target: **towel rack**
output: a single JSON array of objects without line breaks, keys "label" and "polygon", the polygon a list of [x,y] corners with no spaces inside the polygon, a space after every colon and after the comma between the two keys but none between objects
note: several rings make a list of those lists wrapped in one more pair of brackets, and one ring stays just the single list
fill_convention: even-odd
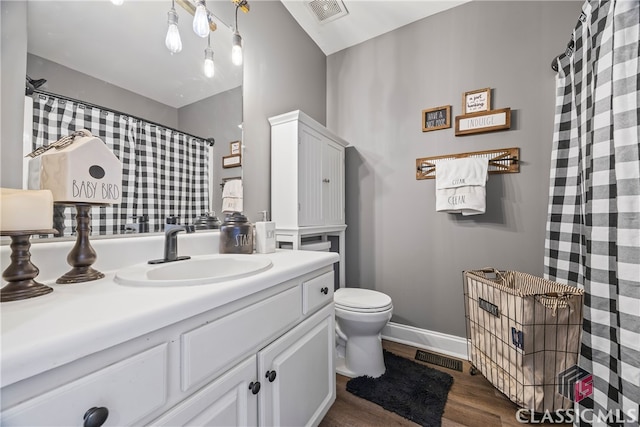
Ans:
[{"label": "towel rack", "polygon": [[449,160],[468,157],[483,158],[488,158],[488,174],[519,173],[519,147],[508,148],[479,151],[420,158],[416,159],[416,180],[433,179],[436,177],[436,168],[439,161]]}]

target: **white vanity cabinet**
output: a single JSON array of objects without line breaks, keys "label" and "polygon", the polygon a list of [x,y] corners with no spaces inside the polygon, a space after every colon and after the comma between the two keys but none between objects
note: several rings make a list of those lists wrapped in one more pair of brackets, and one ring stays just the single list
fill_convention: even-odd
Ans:
[{"label": "white vanity cabinet", "polygon": [[[284,282],[165,327],[132,340],[2,388],[2,408],[0,424],[4,426],[100,426],[152,425],[157,426],[265,426],[282,425],[311,426],[319,423],[335,399],[334,334],[333,267],[328,265]],[[109,410],[106,419],[99,419],[105,409]]]}]

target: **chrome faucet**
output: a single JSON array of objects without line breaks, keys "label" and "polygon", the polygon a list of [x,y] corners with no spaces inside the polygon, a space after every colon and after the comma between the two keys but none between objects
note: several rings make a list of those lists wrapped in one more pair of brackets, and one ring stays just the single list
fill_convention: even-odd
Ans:
[{"label": "chrome faucet", "polygon": [[155,264],[190,259],[190,256],[177,256],[177,236],[179,232],[184,231],[187,233],[192,233],[196,231],[194,225],[186,225],[166,224],[165,227],[164,259],[157,259],[148,261],[149,264]]}]

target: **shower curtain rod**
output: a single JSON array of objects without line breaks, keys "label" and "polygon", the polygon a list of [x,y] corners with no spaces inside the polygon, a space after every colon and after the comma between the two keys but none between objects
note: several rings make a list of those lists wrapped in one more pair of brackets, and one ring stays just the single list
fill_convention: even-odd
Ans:
[{"label": "shower curtain rod", "polygon": [[215,144],[215,140],[213,137],[207,138],[199,137],[167,126],[156,122],[116,110],[76,99],[61,95],[37,89],[35,89],[30,93],[34,94],[38,94],[55,97],[87,106],[101,110],[109,111],[115,114],[118,114],[122,116],[126,116],[136,120],[144,121],[157,127],[163,128],[183,134],[207,143],[210,147]]}]

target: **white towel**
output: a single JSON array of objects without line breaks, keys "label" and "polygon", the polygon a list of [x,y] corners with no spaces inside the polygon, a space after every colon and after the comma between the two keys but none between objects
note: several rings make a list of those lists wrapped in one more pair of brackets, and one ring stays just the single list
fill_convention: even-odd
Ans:
[{"label": "white towel", "polygon": [[229,180],[225,182],[222,195],[223,199],[224,197],[243,198],[243,188],[241,179],[232,179],[234,180]]},{"label": "white towel", "polygon": [[436,169],[436,211],[440,212],[457,213],[464,215],[473,215],[486,213],[486,183],[488,175],[488,158],[462,158],[438,162]]},{"label": "white towel", "polygon": [[222,200],[222,213],[237,212],[243,212],[243,199],[241,198],[224,197]]},{"label": "white towel", "polygon": [[243,212],[243,188],[241,179],[233,179],[225,182],[222,195],[222,213],[235,212]]}]

